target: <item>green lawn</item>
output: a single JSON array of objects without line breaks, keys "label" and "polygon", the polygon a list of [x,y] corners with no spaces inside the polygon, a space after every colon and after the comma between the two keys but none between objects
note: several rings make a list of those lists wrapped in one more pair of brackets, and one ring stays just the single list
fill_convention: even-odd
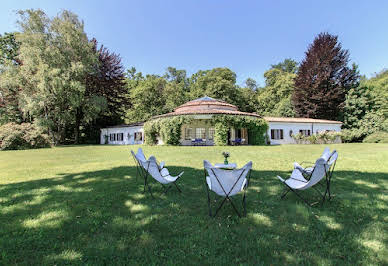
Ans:
[{"label": "green lawn", "polygon": [[[153,184],[155,199],[142,193],[142,182],[134,177],[136,172],[129,150],[139,146],[78,146],[36,150],[0,152],[0,265],[19,264],[76,264],[85,265],[114,264],[229,264],[322,264],[327,265],[350,264],[388,264],[388,144],[340,144],[328,146],[340,152],[332,184],[334,200],[321,206],[307,207],[296,196],[289,193],[283,201],[278,198],[283,188],[276,175],[285,176],[290,173],[294,161],[307,161],[319,156],[323,150],[324,145],[300,145],[233,147],[142,147],[147,157],[152,154],[165,161],[171,172],[186,171],[180,181],[183,194],[173,189],[164,196],[160,187]],[[207,199],[202,167],[204,158],[214,163],[224,162],[221,154],[223,150],[231,152],[230,162],[236,162],[240,167],[251,159],[253,163],[252,179],[247,196],[247,217],[239,219],[227,203],[217,218],[209,218],[207,210]],[[314,193],[306,192],[305,196],[312,197]]]}]

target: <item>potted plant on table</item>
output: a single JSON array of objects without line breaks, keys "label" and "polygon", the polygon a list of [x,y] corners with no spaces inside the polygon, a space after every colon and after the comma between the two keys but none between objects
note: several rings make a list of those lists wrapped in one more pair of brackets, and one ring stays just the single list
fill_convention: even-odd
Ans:
[{"label": "potted plant on table", "polygon": [[224,164],[226,165],[230,164],[228,162],[228,157],[230,157],[230,153],[228,152],[222,152],[222,154],[224,157]]}]

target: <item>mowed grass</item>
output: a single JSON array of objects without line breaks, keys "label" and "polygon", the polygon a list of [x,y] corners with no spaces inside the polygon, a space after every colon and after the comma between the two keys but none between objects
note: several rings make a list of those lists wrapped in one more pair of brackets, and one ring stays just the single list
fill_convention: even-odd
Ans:
[{"label": "mowed grass", "polygon": [[[284,200],[279,199],[283,187],[275,175],[287,176],[290,172],[294,161],[310,161],[321,155],[324,145],[301,145],[226,147],[142,147],[147,156],[154,155],[160,160],[164,160],[172,173],[185,172],[180,181],[183,194],[171,189],[165,196],[160,186],[153,182],[154,200],[147,194],[143,194],[142,180],[136,180],[136,168],[129,151],[140,146],[78,146],[36,150],[0,152],[0,265],[17,264],[21,265],[62,264],[96,265],[117,264],[121,265],[154,264],[170,265],[239,264],[320,264],[324,265],[357,264],[388,264],[388,144],[340,144],[328,146],[340,152],[332,183],[333,200],[321,206],[308,207],[290,192]],[[247,195],[247,217],[239,219],[227,203],[215,219],[208,216],[207,197],[203,173],[203,159],[207,159],[214,163],[223,162],[222,151],[229,151],[231,155],[230,162],[235,162],[240,166],[252,159],[253,165],[251,182]],[[308,192],[304,195],[312,199],[316,194]]]}]

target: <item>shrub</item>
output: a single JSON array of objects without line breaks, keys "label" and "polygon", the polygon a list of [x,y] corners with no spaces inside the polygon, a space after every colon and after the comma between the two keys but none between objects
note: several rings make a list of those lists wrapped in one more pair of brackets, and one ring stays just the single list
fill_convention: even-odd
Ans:
[{"label": "shrub", "polygon": [[363,141],[365,143],[388,143],[388,132],[380,131],[373,133],[365,138]]},{"label": "shrub", "polygon": [[51,146],[48,136],[45,134],[34,125],[29,123],[18,124],[14,123],[9,123],[0,127],[0,139],[1,143],[0,148],[2,150],[10,150],[31,149],[49,147]]},{"label": "shrub", "polygon": [[329,131],[325,131],[323,132],[319,132],[319,133],[308,136],[304,136],[304,135],[300,133],[293,135],[292,136],[294,140],[295,140],[297,144],[326,144],[339,142],[340,138],[342,137],[342,133],[341,132]]}]

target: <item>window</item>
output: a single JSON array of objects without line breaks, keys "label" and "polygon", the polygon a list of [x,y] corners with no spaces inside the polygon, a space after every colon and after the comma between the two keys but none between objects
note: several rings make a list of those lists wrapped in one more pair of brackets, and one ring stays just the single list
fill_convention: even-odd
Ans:
[{"label": "window", "polygon": [[203,139],[207,138],[206,137],[206,132],[205,128],[196,128],[196,138]]},{"label": "window", "polygon": [[142,141],[142,132],[135,132],[134,135],[134,140],[137,141]]},{"label": "window", "polygon": [[116,141],[116,134],[115,133],[111,133],[109,136],[109,140],[112,141]]},{"label": "window", "polygon": [[311,135],[311,131],[309,130],[299,130],[299,133],[305,136],[310,136]]},{"label": "window", "polygon": [[209,139],[212,140],[214,139],[215,129],[213,128],[209,128],[208,131]]},{"label": "window", "polygon": [[123,141],[123,133],[117,133],[116,140],[119,141]]},{"label": "window", "polygon": [[283,139],[283,129],[271,129],[271,139],[277,140],[282,139]]},{"label": "window", "polygon": [[185,128],[185,140],[191,140],[193,137],[193,129],[191,128]]}]

